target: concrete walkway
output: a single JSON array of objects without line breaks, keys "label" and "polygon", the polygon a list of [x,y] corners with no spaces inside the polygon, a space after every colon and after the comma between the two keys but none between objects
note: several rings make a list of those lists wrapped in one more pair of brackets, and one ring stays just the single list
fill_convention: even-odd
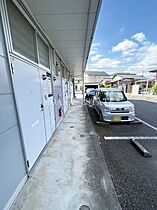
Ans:
[{"label": "concrete walkway", "polygon": [[[119,210],[121,209],[105,162],[102,155],[97,137],[85,106],[81,105],[81,100],[76,99],[74,102],[49,143],[31,173],[31,177],[28,180],[10,210],[75,210],[79,210],[81,205],[87,205],[92,210]],[[86,210],[87,208],[80,208]]]}]

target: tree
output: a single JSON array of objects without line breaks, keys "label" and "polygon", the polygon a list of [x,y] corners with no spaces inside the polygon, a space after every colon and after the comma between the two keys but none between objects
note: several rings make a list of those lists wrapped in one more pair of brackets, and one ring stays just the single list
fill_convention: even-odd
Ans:
[{"label": "tree", "polygon": [[157,85],[154,85],[151,90],[151,92],[154,94],[152,95],[157,95]]}]

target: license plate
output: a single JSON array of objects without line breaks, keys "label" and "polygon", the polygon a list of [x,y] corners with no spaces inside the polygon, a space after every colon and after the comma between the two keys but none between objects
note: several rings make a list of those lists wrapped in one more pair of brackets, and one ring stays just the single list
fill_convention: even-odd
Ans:
[{"label": "license plate", "polygon": [[113,122],[117,122],[121,121],[121,117],[119,116],[113,116],[112,119]]}]

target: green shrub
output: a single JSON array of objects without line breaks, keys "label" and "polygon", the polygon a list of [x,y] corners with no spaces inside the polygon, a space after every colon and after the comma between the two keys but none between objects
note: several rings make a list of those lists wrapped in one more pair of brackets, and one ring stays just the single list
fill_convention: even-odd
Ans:
[{"label": "green shrub", "polygon": [[157,95],[157,85],[154,85],[151,90],[151,92],[154,94],[152,95]]}]

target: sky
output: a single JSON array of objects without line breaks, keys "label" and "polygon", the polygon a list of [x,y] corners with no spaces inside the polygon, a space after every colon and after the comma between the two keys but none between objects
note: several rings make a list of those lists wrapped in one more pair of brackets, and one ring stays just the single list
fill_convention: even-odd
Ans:
[{"label": "sky", "polygon": [[97,71],[104,71],[110,74],[118,72],[125,72],[147,75],[149,70],[157,68],[157,0],[103,0],[102,6],[100,12],[94,37],[90,52],[86,70]]}]

